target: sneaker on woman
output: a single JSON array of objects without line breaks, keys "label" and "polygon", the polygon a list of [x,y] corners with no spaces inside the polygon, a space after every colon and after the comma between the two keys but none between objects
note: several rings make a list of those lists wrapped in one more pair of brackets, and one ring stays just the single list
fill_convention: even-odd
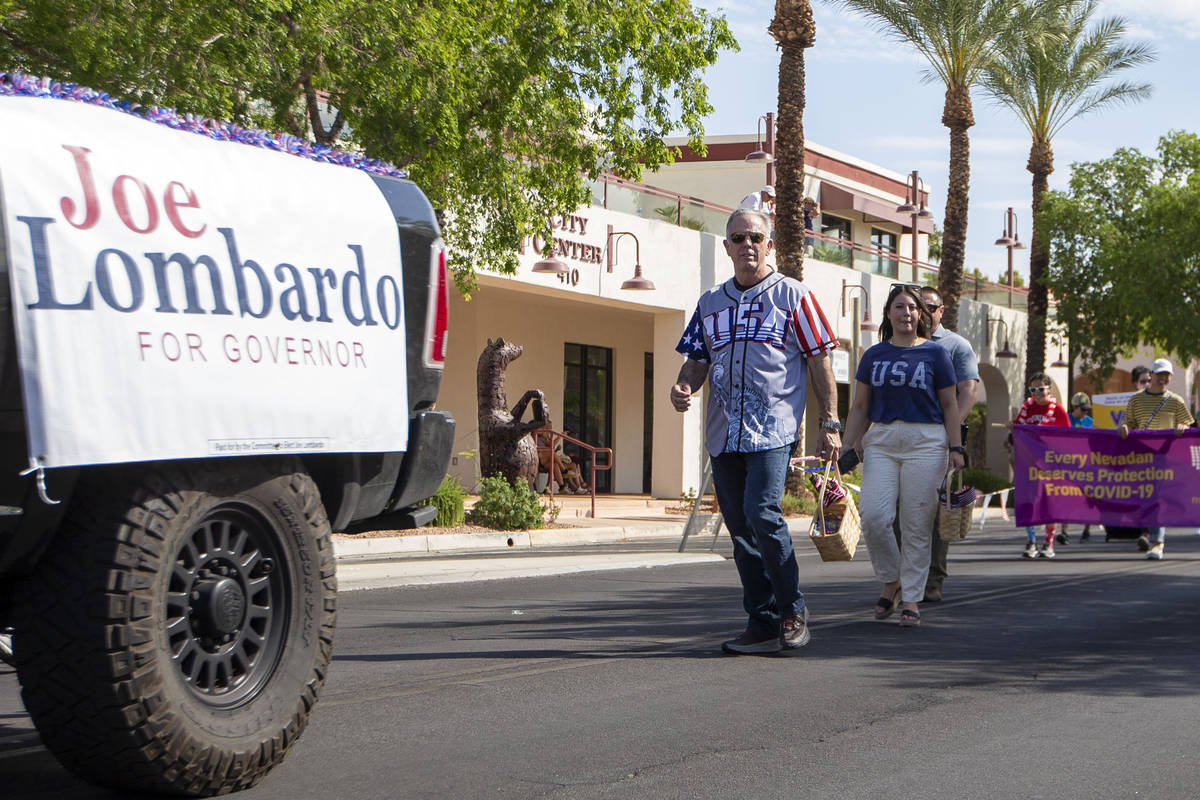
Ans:
[{"label": "sneaker on woman", "polygon": [[1145,558],[1153,560],[1161,560],[1164,556],[1164,545],[1160,542],[1152,545],[1146,553]]},{"label": "sneaker on woman", "polygon": [[1056,554],[1052,543],[1043,547],[1039,553],[1039,557],[1049,559],[1053,559]]},{"label": "sneaker on woman", "polygon": [[1030,541],[1026,546],[1022,554],[1024,558],[1032,559],[1038,557],[1038,552],[1036,544]]}]

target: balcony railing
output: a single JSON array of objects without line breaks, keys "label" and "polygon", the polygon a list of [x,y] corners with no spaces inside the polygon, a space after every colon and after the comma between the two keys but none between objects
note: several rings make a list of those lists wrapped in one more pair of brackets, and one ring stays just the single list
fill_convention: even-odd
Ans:
[{"label": "balcony railing", "polygon": [[[720,236],[724,235],[726,221],[733,208],[658,187],[626,180],[610,174],[601,174],[592,184],[593,203],[604,208],[669,223]],[[809,236],[813,241],[813,251],[810,258],[868,273],[926,285],[937,285],[939,266],[917,261],[885,249],[813,231]],[[989,304],[1027,310],[1028,288],[996,283],[964,273],[962,296]]]},{"label": "balcony railing", "polygon": [[592,182],[593,203],[608,209],[669,223],[695,230],[723,236],[727,219],[733,208],[711,203],[701,199],[681,194],[657,187],[630,181],[608,174],[603,174]]}]

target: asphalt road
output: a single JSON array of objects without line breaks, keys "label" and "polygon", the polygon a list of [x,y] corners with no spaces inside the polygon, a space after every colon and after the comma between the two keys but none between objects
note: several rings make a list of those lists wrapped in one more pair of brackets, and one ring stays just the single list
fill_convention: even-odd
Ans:
[{"label": "asphalt road", "polygon": [[[864,553],[853,563],[822,564],[801,544],[802,581],[812,613],[813,642],[791,656],[723,657],[718,643],[743,627],[736,576],[731,562],[344,593],[340,602],[335,664],[309,729],[285,762],[243,798],[389,798],[822,798],[1156,798],[1200,797],[1200,535],[1175,535],[1162,562],[1141,560],[1130,542],[1071,544],[1052,562],[1019,559],[1023,536],[1016,531],[954,545],[945,603],[925,605],[921,629],[871,620],[870,608],[878,592]],[[0,676],[0,798],[112,798],[73,780],[35,742],[11,675]]]}]

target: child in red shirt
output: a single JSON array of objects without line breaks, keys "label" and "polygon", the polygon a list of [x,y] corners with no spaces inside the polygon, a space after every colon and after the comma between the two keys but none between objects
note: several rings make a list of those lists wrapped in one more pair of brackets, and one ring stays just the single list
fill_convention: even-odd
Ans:
[{"label": "child in red shirt", "polygon": [[[1018,425],[1044,425],[1070,427],[1069,411],[1050,394],[1050,381],[1047,375],[1041,373],[1033,375],[1029,383],[1030,397],[1023,404],[1013,424]],[[1026,558],[1055,558],[1054,545],[1057,526],[1053,523],[1045,525],[1045,543],[1042,549],[1038,550],[1036,544],[1036,526],[1026,527],[1027,543],[1022,555]]]}]

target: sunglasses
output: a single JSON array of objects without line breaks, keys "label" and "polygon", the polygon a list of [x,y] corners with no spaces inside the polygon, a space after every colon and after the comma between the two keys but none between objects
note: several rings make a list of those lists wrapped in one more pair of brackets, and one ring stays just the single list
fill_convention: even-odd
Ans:
[{"label": "sunglasses", "polygon": [[1035,387],[1029,387],[1029,391],[1032,393],[1043,393],[1048,391],[1050,387],[1040,386]]},{"label": "sunglasses", "polygon": [[1148,384],[1152,381],[1151,376],[1147,375],[1139,378],[1137,382],[1139,385],[1144,384]]},{"label": "sunglasses", "polygon": [[938,304],[926,304],[925,306],[926,310],[930,313],[935,313],[943,307],[942,305]]},{"label": "sunglasses", "polygon": [[892,283],[889,290],[890,291],[894,290],[899,287],[902,288],[910,288],[919,291],[923,288],[921,285],[912,283]]},{"label": "sunglasses", "polygon": [[752,232],[746,233],[738,232],[730,235],[729,240],[735,244],[741,244],[748,238],[754,244],[761,244],[766,237],[766,234],[759,232]]}]

